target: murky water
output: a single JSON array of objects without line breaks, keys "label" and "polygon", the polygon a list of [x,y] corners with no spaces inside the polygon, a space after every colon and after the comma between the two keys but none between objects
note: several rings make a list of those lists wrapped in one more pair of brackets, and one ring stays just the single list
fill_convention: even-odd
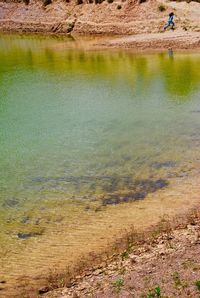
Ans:
[{"label": "murky water", "polygon": [[80,47],[75,50],[76,41],[58,38],[29,37],[7,36],[0,36],[0,227],[0,248],[1,264],[0,279],[7,282],[0,287],[3,297],[23,279],[27,281],[31,277],[39,275],[56,266],[66,266],[67,262],[87,251],[101,248],[113,233],[132,224],[143,227],[154,222],[163,214],[192,204],[192,195],[198,188],[194,183],[194,177],[198,177],[200,138],[200,54],[172,54],[137,55],[132,53],[101,51],[85,51]]}]

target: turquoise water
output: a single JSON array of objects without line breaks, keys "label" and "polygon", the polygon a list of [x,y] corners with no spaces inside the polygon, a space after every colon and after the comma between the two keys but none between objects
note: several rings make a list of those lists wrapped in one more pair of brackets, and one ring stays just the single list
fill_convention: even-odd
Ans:
[{"label": "turquoise water", "polygon": [[[63,213],[63,201],[69,201],[72,205],[78,202],[88,208],[93,204],[108,206],[123,202],[146,198],[149,194],[163,188],[170,188],[170,180],[188,175],[200,157],[199,151],[200,139],[199,133],[200,125],[200,54],[176,54],[172,57],[167,53],[147,55],[139,55],[124,52],[94,51],[85,52],[82,48],[74,50],[72,40],[57,38],[7,36],[3,34],[0,39],[0,191],[1,253],[20,243],[15,241],[46,233],[47,217],[53,226],[55,219],[51,211],[56,208],[56,221]],[[120,192],[132,190],[130,194],[119,198]]]}]

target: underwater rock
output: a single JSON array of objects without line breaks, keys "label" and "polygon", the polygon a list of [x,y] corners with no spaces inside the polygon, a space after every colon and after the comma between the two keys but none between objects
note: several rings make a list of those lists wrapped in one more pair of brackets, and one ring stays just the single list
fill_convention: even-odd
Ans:
[{"label": "underwater rock", "polygon": [[125,155],[125,154],[121,156],[122,158],[125,162],[130,161],[131,161],[131,156],[127,155]]},{"label": "underwater rock", "polygon": [[21,223],[26,224],[30,223],[30,217],[28,216],[24,217],[23,217],[21,221]]},{"label": "underwater rock", "polygon": [[109,192],[113,192],[117,190],[118,186],[120,180],[119,177],[110,177],[112,178],[108,180],[111,180],[106,183],[102,185],[103,192],[104,191]]},{"label": "underwater rock", "polygon": [[90,211],[91,210],[90,206],[86,206],[84,210],[86,211]]},{"label": "underwater rock", "polygon": [[10,207],[8,208],[16,207],[19,203],[19,199],[12,197],[14,198],[9,198],[4,201],[2,205],[2,207],[6,208]]},{"label": "underwater rock", "polygon": [[146,193],[144,192],[131,192],[125,195],[112,194],[103,199],[102,204],[103,206],[110,205],[115,205],[120,203],[134,201],[144,199],[146,197]]},{"label": "underwater rock", "polygon": [[125,202],[129,202],[139,200],[145,199],[145,197],[149,194],[147,193],[152,193],[169,185],[168,181],[161,179],[155,180],[145,179],[143,180],[137,180],[134,182],[132,182],[133,191],[132,189],[128,194],[111,194],[107,195],[103,198],[102,203],[103,206],[110,205],[114,205]]},{"label": "underwater rock", "polygon": [[23,233],[19,232],[18,234],[17,232],[17,237],[20,239],[27,239],[31,237],[33,237],[35,236],[31,233]]},{"label": "underwater rock", "polygon": [[40,176],[32,178],[32,182],[47,182],[49,178],[41,177],[43,176]]},{"label": "underwater rock", "polygon": [[168,160],[170,161],[160,162],[155,162],[151,164],[151,167],[155,169],[168,168],[173,167],[177,164],[176,163],[175,161]]},{"label": "underwater rock", "polygon": [[135,183],[136,189],[139,188],[139,189],[148,193],[151,193],[163,188],[167,186],[168,186],[169,183],[165,180],[163,179],[153,180],[147,179],[143,179],[145,180],[137,180]]},{"label": "underwater rock", "polygon": [[17,232],[17,236],[20,240],[21,239],[25,240],[30,238],[32,237],[35,237],[43,234],[41,233],[43,232],[26,232],[28,233],[24,232],[19,232],[18,234]]},{"label": "underwater rock", "polygon": [[[76,193],[81,193],[81,187],[84,187],[84,191],[90,191],[94,192],[100,188],[104,192],[109,194],[103,199],[103,205],[118,204],[122,202],[134,201],[135,200],[144,199],[148,193],[154,192],[167,186],[168,182],[162,179],[155,180],[151,179],[133,180],[133,176],[104,175],[106,176],[67,176],[43,178],[41,177],[37,178],[36,181],[42,181],[48,183],[47,188],[50,182],[51,183],[68,183],[72,184]],[[164,166],[167,167],[175,165],[173,161],[169,161],[161,164],[155,164],[153,165],[159,168]],[[123,194],[117,195],[116,194],[120,189],[127,190],[128,193],[125,197]],[[91,196],[85,198],[89,200]],[[75,195],[74,199],[78,197]]]}]

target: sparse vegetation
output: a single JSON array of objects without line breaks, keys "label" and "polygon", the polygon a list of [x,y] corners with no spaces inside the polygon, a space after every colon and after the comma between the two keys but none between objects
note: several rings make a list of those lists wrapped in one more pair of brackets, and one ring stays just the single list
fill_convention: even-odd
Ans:
[{"label": "sparse vegetation", "polygon": [[122,252],[121,256],[122,260],[127,259],[129,255],[130,254],[126,251]]},{"label": "sparse vegetation", "polygon": [[200,280],[197,280],[195,283],[196,286],[199,292],[200,292]]},{"label": "sparse vegetation", "polygon": [[77,5],[79,5],[83,4],[83,0],[77,0]]},{"label": "sparse vegetation", "polygon": [[162,12],[166,11],[166,7],[162,4],[161,3],[158,7],[158,9],[161,13]]},{"label": "sparse vegetation", "polygon": [[172,275],[172,276],[174,283],[175,288],[176,288],[180,287],[182,283],[181,284],[180,276],[178,272],[174,272]]},{"label": "sparse vegetation", "polygon": [[156,287],[155,289],[149,290],[148,295],[147,293],[147,298],[156,298],[161,297],[161,291],[160,287]]},{"label": "sparse vegetation", "polygon": [[114,0],[107,0],[108,3],[113,3]]},{"label": "sparse vegetation", "polygon": [[75,23],[76,22],[72,22],[68,24],[67,32],[69,33],[73,30]]},{"label": "sparse vegetation", "polygon": [[113,283],[113,286],[116,292],[119,293],[124,285],[124,280],[121,278],[116,279]]},{"label": "sparse vegetation", "polygon": [[117,9],[121,9],[123,7],[121,5],[117,5]]}]

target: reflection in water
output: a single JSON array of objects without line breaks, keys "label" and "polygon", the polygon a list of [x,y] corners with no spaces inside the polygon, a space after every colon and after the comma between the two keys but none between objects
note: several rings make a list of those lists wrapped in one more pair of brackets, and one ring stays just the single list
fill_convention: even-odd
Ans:
[{"label": "reflection in water", "polygon": [[170,94],[180,96],[176,99],[187,100],[191,97],[187,96],[199,88],[200,74],[194,64],[199,63],[199,58],[197,55],[197,59],[191,59],[191,56],[184,54],[180,57],[176,55],[177,57],[171,56],[171,52],[169,55],[170,59],[166,59],[163,57],[160,62],[161,62],[161,68],[163,72],[163,76],[165,83],[166,89]]},{"label": "reflection in water", "polygon": [[182,194],[175,192],[176,199],[167,197],[176,181],[183,187],[183,179],[189,178],[195,169],[199,154],[200,141],[199,136],[200,121],[198,113],[199,109],[200,77],[199,69],[200,55],[176,54],[173,58],[171,53],[157,55],[136,55],[132,53],[101,51],[84,51],[82,45],[88,45],[81,40],[78,50],[73,49],[79,42],[61,38],[2,36],[0,40],[0,143],[0,222],[1,226],[0,239],[1,270],[7,281],[7,290],[16,286],[16,280],[22,279],[21,267],[28,281],[31,276],[37,276],[48,272],[49,267],[62,267],[93,249],[100,250],[108,240],[112,241],[116,231],[120,232],[122,228],[134,224],[139,228],[154,222],[160,217],[161,209],[173,211],[175,207],[179,208],[185,203]]},{"label": "reflection in water", "polygon": [[168,51],[169,58],[173,60],[174,59],[174,55],[173,50],[172,48],[169,48]]},{"label": "reflection in water", "polygon": [[[113,80],[117,76],[119,72],[124,75],[131,85],[134,86],[136,81],[146,83],[152,81],[160,68],[162,71],[162,78],[165,82],[166,90],[171,94],[183,96],[187,96],[194,90],[198,88],[200,79],[200,74],[196,66],[200,60],[199,54],[191,56],[184,54],[175,56],[172,49],[168,49],[168,55],[170,59],[167,59],[167,55],[159,55],[161,64],[158,63],[158,59],[152,55],[140,57],[139,55],[129,54],[121,52],[117,53],[103,52],[86,52],[82,49],[75,51],[70,49],[70,45],[74,43],[68,39],[56,38],[56,44],[54,39],[39,38],[36,40],[27,37],[21,38],[15,38],[7,37],[1,40],[0,45],[0,60],[4,63],[1,63],[0,70],[4,70],[4,65],[7,66],[14,63],[16,66],[24,67],[30,70],[33,65],[37,69],[45,69],[55,73],[60,71],[75,73],[77,71],[86,73],[91,76],[94,74],[101,76],[113,76]],[[67,46],[68,50],[63,51]],[[13,45],[8,47],[8,43]]]}]

